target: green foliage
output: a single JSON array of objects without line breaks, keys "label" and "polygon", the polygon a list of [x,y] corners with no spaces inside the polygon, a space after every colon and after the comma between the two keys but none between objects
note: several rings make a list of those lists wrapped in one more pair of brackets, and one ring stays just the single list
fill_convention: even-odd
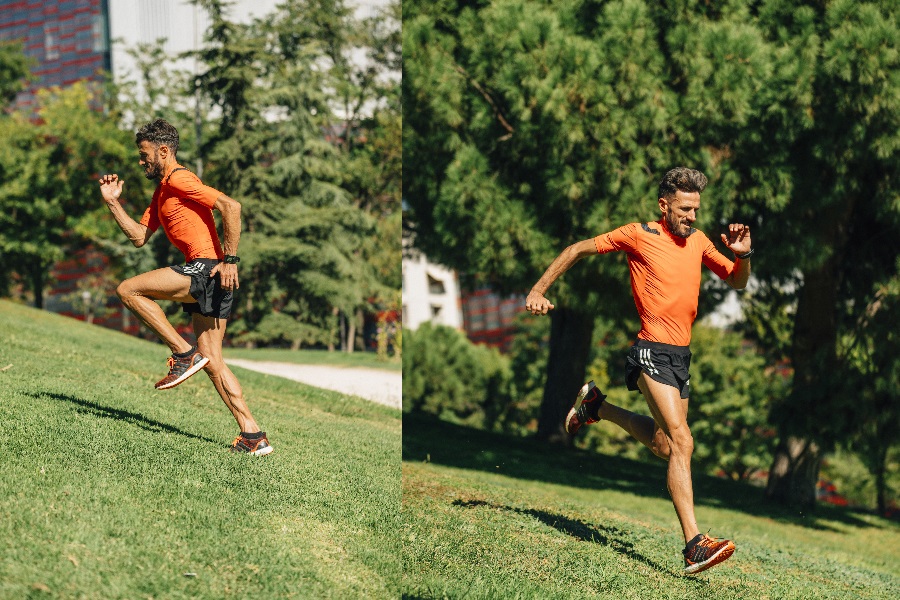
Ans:
[{"label": "green foliage", "polygon": [[[662,3],[628,0],[548,3],[526,0],[474,3],[445,1],[404,3],[404,153],[408,158],[404,189],[419,248],[440,262],[506,290],[527,290],[563,247],[626,223],[654,217],[655,184],[665,170],[682,163],[705,171],[710,179],[698,225],[714,239],[721,224],[740,220],[753,226],[755,279],[764,281],[747,327],[767,345],[762,351],[773,360],[790,359],[796,372],[789,395],[772,403],[781,440],[794,435],[827,449],[849,433],[832,415],[844,412],[846,402],[825,391],[851,376],[838,367],[837,342],[855,324],[854,308],[872,302],[873,283],[895,270],[900,234],[900,168],[900,15],[891,1],[707,2],[696,0]],[[588,310],[611,322],[630,309],[621,256],[577,264],[549,291],[556,307]],[[585,359],[561,352],[549,374]],[[553,415],[559,399],[547,393],[543,414]],[[808,490],[814,480],[783,488]],[[766,322],[766,307],[774,308],[772,322]],[[796,284],[790,299],[784,285]],[[795,472],[814,473],[798,463]],[[572,338],[560,327],[560,339]]]},{"label": "green foliage", "polygon": [[23,89],[29,73],[29,61],[23,52],[21,43],[2,41],[0,45],[0,107],[4,108],[10,104],[18,93]]},{"label": "green foliage", "polygon": [[460,332],[452,328],[424,323],[415,331],[404,332],[406,346],[403,353],[403,412],[424,412],[437,415],[454,422],[470,424],[481,428],[502,430],[510,419],[514,419],[516,408],[512,402],[517,396],[508,359],[492,348],[474,345]]},{"label": "green foliage", "polygon": [[[391,20],[393,5],[368,22],[357,21],[344,1],[291,0],[280,5],[274,13],[245,26],[228,21],[225,5],[217,0],[200,2],[213,16],[206,47],[196,54],[205,66],[196,83],[222,115],[203,144],[210,184],[239,200],[243,206],[241,327],[244,341],[266,343],[291,338],[294,343],[322,343],[331,347],[339,334],[344,348],[354,347],[349,332],[363,310],[395,308],[399,279],[399,204],[400,154],[392,140],[399,139],[400,115],[389,73],[394,66],[400,23]],[[351,55],[363,48],[371,60],[361,66]]]},{"label": "green foliage", "polygon": [[97,179],[101,173],[115,172],[130,182],[141,179],[134,153],[133,139],[95,108],[101,100],[96,90],[80,83],[65,89],[42,90],[38,95],[38,123],[31,122],[28,115],[17,113],[0,121],[0,202],[4,207],[0,219],[0,257],[29,281],[37,306],[41,306],[49,267],[86,239],[80,232],[93,230],[106,211],[97,189]]},{"label": "green foliage", "polygon": [[756,349],[745,342],[740,335],[697,324],[693,332],[691,371],[691,398],[688,420],[695,442],[694,461],[709,473],[722,473],[733,479],[747,479],[769,468],[772,460],[772,443],[775,433],[769,422],[770,400],[785,395],[791,381],[777,371],[767,367],[765,358],[757,353]]}]

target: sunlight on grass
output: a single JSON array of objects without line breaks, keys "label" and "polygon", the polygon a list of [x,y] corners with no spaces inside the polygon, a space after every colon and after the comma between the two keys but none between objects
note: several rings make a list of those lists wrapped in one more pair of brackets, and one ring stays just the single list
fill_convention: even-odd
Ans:
[{"label": "sunlight on grass", "polygon": [[737,553],[725,563],[697,576],[683,576],[680,552],[684,542],[665,486],[664,466],[542,445],[532,440],[493,435],[407,414],[404,418],[403,519],[404,595],[421,598],[739,598],[746,600],[829,598],[895,599],[900,588],[900,526],[879,517],[823,507],[814,515],[799,516],[766,505],[758,488],[706,477],[696,477],[697,515],[702,530],[737,541]]},{"label": "sunlight on grass", "polygon": [[0,417],[18,432],[7,438],[0,475],[0,535],[14,542],[0,560],[0,598],[24,598],[42,592],[58,598],[223,598],[258,594],[272,598],[397,598],[400,584],[399,505],[400,413],[362,400],[235,368],[255,417],[266,430],[276,451],[262,459],[229,453],[228,445],[237,433],[237,425],[203,373],[170,391],[158,392],[152,386],[165,369],[165,347],[47,313],[0,301],[0,366],[13,365],[0,373]]}]

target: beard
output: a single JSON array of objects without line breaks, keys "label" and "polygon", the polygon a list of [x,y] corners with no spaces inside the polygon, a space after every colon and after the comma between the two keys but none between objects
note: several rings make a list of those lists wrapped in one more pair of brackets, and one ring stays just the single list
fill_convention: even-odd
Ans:
[{"label": "beard", "polygon": [[149,163],[145,166],[145,170],[144,175],[148,180],[161,179],[163,172],[163,164],[155,159],[153,163]]},{"label": "beard", "polygon": [[673,234],[679,237],[686,238],[691,235],[691,225],[683,222],[670,214],[666,216],[666,222],[669,229]]}]

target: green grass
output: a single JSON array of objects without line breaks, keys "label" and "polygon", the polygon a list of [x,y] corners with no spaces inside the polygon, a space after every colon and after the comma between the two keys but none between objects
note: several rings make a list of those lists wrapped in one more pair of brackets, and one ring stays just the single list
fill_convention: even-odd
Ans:
[{"label": "green grass", "polygon": [[0,415],[5,429],[0,470],[0,536],[7,543],[0,559],[0,598],[166,598],[397,598],[401,579],[399,528],[401,413],[370,402],[235,368],[255,417],[267,432],[276,452],[262,459],[226,451],[238,429],[204,373],[172,390],[158,393],[151,385],[166,371],[164,346],[0,300],[0,370],[0,401]]},{"label": "green grass", "polygon": [[387,360],[380,360],[375,352],[355,352],[351,354],[337,351],[331,352],[320,350],[308,350],[270,349],[266,348],[258,349],[229,348],[224,351],[225,358],[231,358],[313,365],[325,365],[339,367],[358,367],[397,371],[402,370],[402,363],[398,357],[392,357]]},{"label": "green grass", "polygon": [[766,505],[761,489],[710,477],[694,477],[698,521],[702,531],[736,540],[737,552],[726,562],[697,576],[682,576],[680,552],[683,542],[665,482],[665,463],[646,463],[570,449],[556,449],[528,439],[497,436],[420,416],[404,415],[403,460],[403,596],[412,599],[450,598],[485,599],[530,598],[700,599],[704,598],[754,600],[801,599],[900,598],[900,526],[875,516],[822,506],[811,515],[798,515]]}]

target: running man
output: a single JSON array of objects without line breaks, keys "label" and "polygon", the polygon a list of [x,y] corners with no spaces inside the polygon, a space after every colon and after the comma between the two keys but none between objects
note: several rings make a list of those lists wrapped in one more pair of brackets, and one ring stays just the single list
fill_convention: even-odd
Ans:
[{"label": "running man", "polygon": [[569,246],[552,263],[528,295],[525,308],[535,315],[544,315],[554,307],[544,295],[553,282],[579,260],[590,255],[626,251],[631,274],[632,292],[641,322],[641,329],[626,359],[626,382],[629,390],[639,390],[648,404],[652,417],[637,414],[605,402],[605,397],[591,380],[582,387],[565,421],[566,432],[574,435],[581,427],[604,419],[615,423],[661,458],[668,461],[667,484],[684,536],[684,573],[698,573],[728,559],[736,549],[733,541],[716,539],[700,533],[695,519],[690,463],[694,442],[687,424],[691,328],[697,312],[702,263],[735,289],[744,289],[750,274],[751,239],[749,227],[742,224],[731,224],[721,240],[737,256],[734,263],[720,253],[704,233],[692,227],[700,207],[700,194],[707,185],[707,178],[699,171],[680,167],[669,171],[659,185],[658,200],[662,218],[657,222],[628,224],[608,233]]},{"label": "running man", "polygon": [[[116,290],[124,305],[171,348],[172,356],[168,359],[169,373],[154,386],[161,391],[175,387],[203,368],[240,427],[240,433],[231,446],[231,451],[263,456],[273,451],[264,432],[260,430],[245,401],[240,383],[223,361],[222,344],[233,301],[233,291],[238,289],[237,251],[241,227],[241,205],[221,192],[203,184],[197,176],[177,163],[179,136],[176,128],[161,118],[140,128],[135,137],[141,164],[147,178],[159,182],[150,205],[137,223],[125,212],[119,201],[125,183],[114,174],[101,176],[100,191],[118,225],[136,248],[143,246],[161,225],[168,239],[184,254],[186,264],[161,268],[123,281]],[[191,315],[198,346],[192,346],[180,336],[169,322],[156,300],[181,301],[184,312]],[[213,208],[221,213],[224,239],[224,252],[220,242],[212,213]]]}]

